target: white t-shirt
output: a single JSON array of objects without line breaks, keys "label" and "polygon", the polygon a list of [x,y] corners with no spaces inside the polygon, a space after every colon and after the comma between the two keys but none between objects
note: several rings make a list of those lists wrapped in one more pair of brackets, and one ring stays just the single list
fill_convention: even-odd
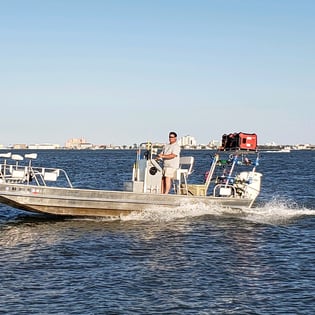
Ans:
[{"label": "white t-shirt", "polygon": [[169,154],[175,154],[176,156],[175,158],[169,159],[164,159],[164,167],[167,167],[177,169],[179,168],[180,152],[181,149],[180,148],[179,144],[176,142],[172,144],[166,144],[163,149],[162,154],[168,155]]}]

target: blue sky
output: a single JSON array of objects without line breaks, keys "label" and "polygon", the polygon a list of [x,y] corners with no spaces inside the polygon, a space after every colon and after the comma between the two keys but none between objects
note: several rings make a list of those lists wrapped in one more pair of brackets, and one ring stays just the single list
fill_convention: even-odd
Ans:
[{"label": "blue sky", "polygon": [[27,143],[58,143],[63,145],[68,138],[83,137],[95,144],[133,144],[148,140],[166,142],[169,130],[176,130],[179,136],[190,135],[195,137],[198,143],[207,143],[213,139],[220,139],[222,134],[232,132],[258,133],[259,144],[275,141],[280,144],[315,143],[315,18],[315,1],[297,0],[158,0],[154,1],[124,0],[46,0],[0,0],[0,85],[1,123],[0,144]]}]

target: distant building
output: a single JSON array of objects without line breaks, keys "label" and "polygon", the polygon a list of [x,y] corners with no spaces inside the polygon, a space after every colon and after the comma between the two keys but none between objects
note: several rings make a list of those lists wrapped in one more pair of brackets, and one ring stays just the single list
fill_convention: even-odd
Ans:
[{"label": "distant building", "polygon": [[58,144],[30,144],[29,146],[28,144],[28,149],[35,150],[43,150],[48,149],[46,150],[53,149],[59,149],[60,147],[60,145]]},{"label": "distant building", "polygon": [[65,148],[70,149],[77,149],[81,148],[82,145],[86,143],[86,142],[85,138],[81,137],[83,138],[72,138],[68,140],[67,141],[65,144]]},{"label": "distant building", "polygon": [[216,149],[220,147],[221,145],[221,140],[211,140],[208,145],[208,147],[212,149]]},{"label": "distant building", "polygon": [[25,144],[13,144],[12,147],[12,149],[26,149],[29,147]]},{"label": "distant building", "polygon": [[84,142],[86,143],[82,143],[76,148],[79,149],[90,149],[94,148],[94,145],[90,143]]},{"label": "distant building", "polygon": [[314,144],[313,146],[310,144],[299,144],[295,145],[295,148],[299,150],[303,150],[310,149],[314,148]]},{"label": "distant building", "polygon": [[185,147],[189,148],[194,147],[197,145],[197,141],[196,140],[193,136],[187,135],[182,137],[181,137],[179,141],[179,145],[185,148]]},{"label": "distant building", "polygon": [[82,137],[83,138],[72,138],[67,141],[65,145],[65,148],[70,149],[90,149],[94,148],[94,145],[86,141],[86,139]]},{"label": "distant building", "polygon": [[272,142],[264,144],[267,146],[278,146],[273,140]]}]

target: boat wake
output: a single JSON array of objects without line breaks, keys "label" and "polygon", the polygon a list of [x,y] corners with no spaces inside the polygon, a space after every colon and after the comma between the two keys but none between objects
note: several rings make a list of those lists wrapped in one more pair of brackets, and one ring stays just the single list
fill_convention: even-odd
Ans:
[{"label": "boat wake", "polygon": [[278,199],[276,198],[259,207],[244,210],[244,219],[254,222],[258,223],[269,224],[276,224],[276,225],[288,223],[299,218],[305,217],[309,217],[315,216],[315,209],[310,209],[300,206],[295,202],[291,200],[285,199]]},{"label": "boat wake", "polygon": [[286,200],[280,200],[274,199],[265,204],[254,208],[228,209],[215,204],[210,207],[201,203],[185,203],[176,208],[158,208],[153,207],[140,213],[133,213],[121,218],[122,221],[156,221],[154,222],[163,221],[170,221],[180,219],[204,216],[210,216],[226,218],[237,218],[241,220],[245,220],[257,223],[268,224],[276,224],[276,225],[289,223],[291,221],[298,218],[308,216],[315,216],[315,210],[313,209],[302,208],[292,201]]},{"label": "boat wake", "polygon": [[[132,213],[128,215],[121,218],[124,221],[134,220],[149,221],[169,221],[186,218],[197,217],[207,215],[221,215],[229,210],[223,208],[218,205],[214,205],[210,207],[202,203],[190,203],[186,202],[188,203],[183,203],[179,206],[175,208],[162,207],[155,207],[153,206],[139,213]],[[233,214],[241,212],[238,210],[233,210]]]}]

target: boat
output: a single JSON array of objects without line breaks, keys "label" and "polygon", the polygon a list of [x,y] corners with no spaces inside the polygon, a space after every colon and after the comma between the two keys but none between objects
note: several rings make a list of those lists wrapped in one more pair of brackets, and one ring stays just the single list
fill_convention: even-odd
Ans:
[{"label": "boat", "polygon": [[291,148],[288,146],[285,147],[280,149],[279,152],[284,153],[290,153],[291,152]]},{"label": "boat", "polygon": [[270,153],[289,153],[291,152],[291,148],[290,146],[286,146],[286,147],[281,148],[277,150],[268,150],[265,152]]},{"label": "boat", "polygon": [[[74,187],[65,169],[36,166],[37,153],[21,155],[9,152],[0,154],[0,203],[22,210],[49,215],[84,217],[101,217],[120,218],[129,214],[142,212],[147,210],[160,211],[177,208],[189,204],[199,204],[208,207],[220,206],[229,209],[240,209],[252,207],[260,191],[262,174],[256,171],[259,161],[259,152],[255,151],[238,149],[233,151],[222,148],[209,157],[209,166],[205,173],[205,178],[202,182],[192,183],[190,180],[194,165],[194,156],[180,156],[181,164],[173,181],[172,193],[166,194],[161,194],[162,167],[161,163],[157,158],[157,151],[150,141],[139,145],[137,149],[134,163],[130,172],[130,180],[125,182],[121,190],[105,190]],[[254,152],[255,158],[250,157]]]}]

